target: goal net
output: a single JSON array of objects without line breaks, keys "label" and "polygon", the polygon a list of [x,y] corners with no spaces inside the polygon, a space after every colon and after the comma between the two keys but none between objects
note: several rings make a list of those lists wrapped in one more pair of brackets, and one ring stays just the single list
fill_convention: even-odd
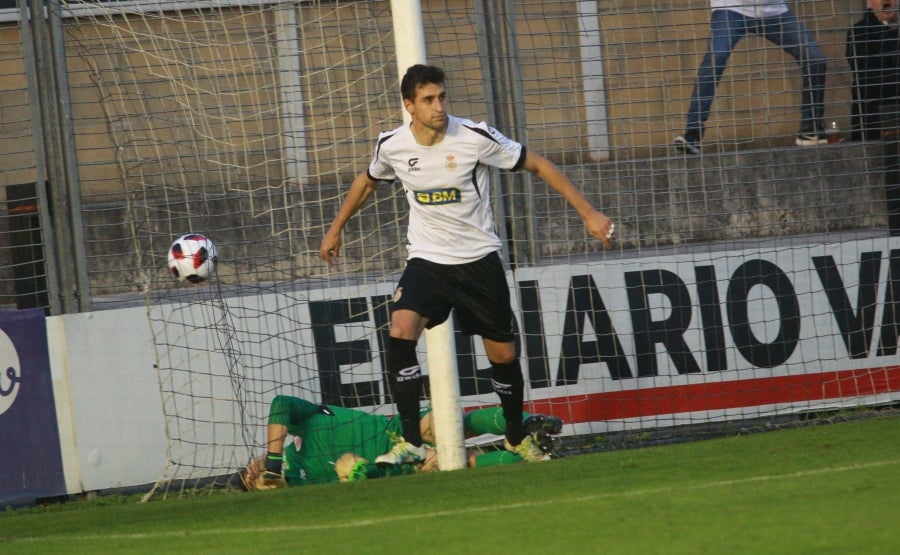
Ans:
[{"label": "goal net", "polygon": [[[492,193],[519,329],[528,410],[564,419],[564,435],[594,438],[611,433],[779,417],[810,411],[894,402],[898,399],[897,316],[900,247],[888,216],[897,143],[851,141],[853,76],[845,56],[845,33],[863,14],[858,1],[799,3],[795,9],[828,61],[822,120],[840,130],[845,142],[799,147],[805,71],[788,52],[754,34],[736,45],[714,98],[699,157],[672,148],[675,136],[683,134],[692,88],[707,45],[710,16],[706,1],[421,0],[428,62],[445,68],[452,113],[491,124],[557,163],[591,202],[616,221],[617,244],[609,251],[587,235],[577,214],[539,179],[520,174],[495,173]],[[233,472],[263,450],[269,403],[279,394],[386,415],[393,411],[384,378],[389,302],[405,259],[406,205],[400,186],[383,186],[345,229],[340,263],[329,269],[318,257],[319,244],[354,175],[366,168],[378,133],[402,123],[390,1],[339,0],[134,2],[61,2],[94,309],[113,309],[145,293],[154,339],[169,445],[167,479],[186,484]],[[175,238],[192,231],[212,238],[220,252],[216,275],[201,284],[176,283],[166,271],[166,250]],[[454,335],[463,409],[494,405],[488,363],[479,341]]]}]

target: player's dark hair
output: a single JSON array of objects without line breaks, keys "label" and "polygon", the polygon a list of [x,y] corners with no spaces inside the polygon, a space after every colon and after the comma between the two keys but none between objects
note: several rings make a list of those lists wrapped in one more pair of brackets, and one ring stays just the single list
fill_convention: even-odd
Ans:
[{"label": "player's dark hair", "polygon": [[410,66],[401,81],[401,97],[414,102],[417,89],[421,86],[429,84],[438,84],[443,85],[445,82],[445,75],[443,70],[439,67],[420,64]]}]

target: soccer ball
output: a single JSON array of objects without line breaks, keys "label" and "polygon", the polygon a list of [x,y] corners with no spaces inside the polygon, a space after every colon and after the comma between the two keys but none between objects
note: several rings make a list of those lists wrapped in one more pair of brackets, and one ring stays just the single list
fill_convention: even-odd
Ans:
[{"label": "soccer ball", "polygon": [[211,277],[215,270],[217,259],[217,250],[212,240],[200,234],[192,233],[177,238],[168,250],[168,266],[173,276],[179,281],[188,281],[194,283],[201,282]]}]

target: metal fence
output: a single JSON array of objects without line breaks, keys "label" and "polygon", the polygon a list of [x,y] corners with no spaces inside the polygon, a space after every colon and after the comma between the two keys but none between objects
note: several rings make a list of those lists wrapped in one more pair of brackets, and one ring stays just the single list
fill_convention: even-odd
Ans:
[{"label": "metal fence", "polygon": [[[121,306],[152,290],[176,287],[165,271],[166,250],[172,239],[187,231],[206,231],[224,248],[219,279],[237,285],[322,277],[323,270],[314,253],[352,174],[364,168],[375,136],[400,122],[389,1],[84,2],[7,0],[0,7],[0,168],[0,304],[11,307],[44,306],[53,314]],[[800,69],[792,58],[766,40],[749,35],[734,50],[714,104],[703,161],[688,160],[672,149],[672,138],[681,132],[694,77],[707,42],[709,13],[706,1],[501,1],[427,0],[422,3],[429,61],[447,68],[454,113],[486,120],[562,165],[587,195],[622,222],[620,249],[638,250],[696,242],[886,227],[880,148],[845,144],[839,149],[798,152],[792,143],[799,124]],[[564,207],[520,177],[499,176],[498,226],[508,238],[508,259],[527,264],[596,251]],[[808,2],[795,8],[828,57],[826,118],[845,131],[850,127],[851,76],[844,54],[846,31],[862,14],[862,1]],[[387,197],[360,221],[346,252],[355,272],[392,272],[402,258],[403,210],[397,197]],[[768,200],[743,203],[734,186],[772,186]],[[827,196],[806,196],[795,184],[815,178]],[[739,219],[746,209],[764,210],[764,220]],[[792,205],[789,217],[768,209]],[[47,15],[22,19],[22,13]]]}]

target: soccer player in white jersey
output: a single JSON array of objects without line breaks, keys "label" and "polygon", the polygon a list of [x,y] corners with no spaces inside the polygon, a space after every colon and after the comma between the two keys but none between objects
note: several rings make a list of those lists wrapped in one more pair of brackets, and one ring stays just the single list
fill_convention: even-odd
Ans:
[{"label": "soccer player in white jersey", "polygon": [[615,228],[608,216],[594,209],[555,164],[483,123],[477,123],[448,114],[444,72],[440,67],[411,65],[401,82],[402,103],[411,116],[411,124],[380,134],[369,168],[355,178],[339,211],[321,243],[320,256],[331,265],[340,254],[342,228],[382,182],[400,181],[409,202],[408,261],[394,294],[387,357],[389,380],[402,426],[402,440],[374,462],[387,465],[415,463],[426,458],[419,427],[419,401],[423,380],[415,348],[423,330],[443,323],[454,308],[463,334],[481,336],[491,367],[493,388],[499,397],[505,421],[505,447],[532,462],[549,458],[523,429],[524,380],[515,347],[515,329],[505,272],[498,253],[502,244],[494,229],[487,165],[514,172],[525,168],[560,193],[581,217],[588,232],[609,249]]}]

